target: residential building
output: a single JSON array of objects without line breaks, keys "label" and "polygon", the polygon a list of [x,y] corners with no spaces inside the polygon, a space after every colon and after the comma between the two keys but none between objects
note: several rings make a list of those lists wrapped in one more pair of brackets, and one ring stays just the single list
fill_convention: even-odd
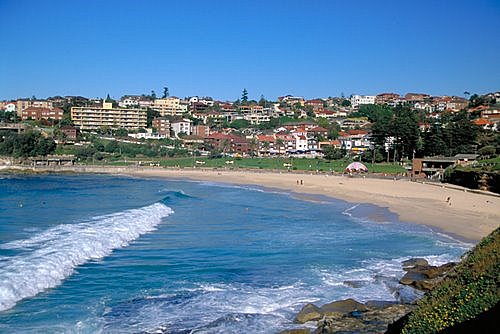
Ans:
[{"label": "residential building", "polygon": [[208,145],[218,149],[225,153],[233,153],[238,154],[243,156],[249,154],[251,151],[251,147],[249,142],[245,138],[229,134],[217,133],[212,133],[204,140]]},{"label": "residential building", "polygon": [[32,119],[35,120],[61,120],[63,115],[63,110],[58,108],[35,107],[29,107],[21,111],[21,119],[24,120]]},{"label": "residential building", "polygon": [[180,116],[188,112],[188,105],[186,102],[182,101],[177,97],[167,97],[169,98],[158,99],[154,100],[153,104],[151,108],[158,111],[161,116]]},{"label": "residential building", "polygon": [[168,118],[164,117],[161,117],[153,119],[152,123],[152,127],[156,129],[156,132],[162,135],[167,135],[165,136],[170,137],[171,129],[170,121]]},{"label": "residential building", "polygon": [[375,96],[363,95],[352,95],[350,99],[351,105],[352,107],[356,109],[359,108],[359,105],[368,104],[375,104]]},{"label": "residential building", "polygon": [[16,102],[0,102],[0,110],[3,110],[7,112],[16,112]]},{"label": "residential building", "polygon": [[16,101],[16,107],[17,115],[22,118],[22,111],[30,107],[45,108],[49,108],[49,109],[54,107],[52,101],[42,100],[41,100],[20,99]]},{"label": "residential building", "polygon": [[400,95],[395,93],[380,93],[382,94],[378,94],[375,98],[375,104],[389,104],[391,105],[396,103],[396,102],[400,97]]},{"label": "residential building", "polygon": [[278,101],[292,106],[298,103],[300,106],[304,106],[305,104],[305,99],[302,97],[289,95],[285,95],[287,96],[278,97]]},{"label": "residential building", "polygon": [[147,113],[145,110],[137,109],[113,108],[112,103],[104,102],[101,107],[71,107],[71,118],[76,126],[81,130],[89,130],[96,129],[103,127],[133,129],[146,128],[147,124]]},{"label": "residential building", "polygon": [[173,133],[175,137],[180,137],[178,136],[182,134],[187,135],[191,135],[192,133],[191,127],[193,122],[189,119],[178,119],[180,120],[171,121],[170,124]]},{"label": "residential building", "polygon": [[195,136],[199,137],[204,138],[208,137],[210,134],[210,130],[209,126],[203,125],[194,125],[196,126],[192,126],[192,135]]}]

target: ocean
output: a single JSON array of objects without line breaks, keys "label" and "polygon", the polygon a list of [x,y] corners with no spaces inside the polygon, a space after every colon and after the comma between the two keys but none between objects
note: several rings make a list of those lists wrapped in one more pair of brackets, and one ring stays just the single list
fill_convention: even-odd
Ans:
[{"label": "ocean", "polygon": [[340,299],[353,298],[363,302],[370,300],[413,300],[420,295],[412,289],[399,286],[397,282],[403,275],[401,261],[413,257],[425,257],[434,265],[456,260],[472,246],[422,226],[401,222],[386,209],[371,205],[352,203],[326,197],[303,195],[259,187],[184,180],[152,179],[99,175],[0,175],[0,333],[273,333],[297,327],[293,322],[295,314],[309,301],[319,305]]}]

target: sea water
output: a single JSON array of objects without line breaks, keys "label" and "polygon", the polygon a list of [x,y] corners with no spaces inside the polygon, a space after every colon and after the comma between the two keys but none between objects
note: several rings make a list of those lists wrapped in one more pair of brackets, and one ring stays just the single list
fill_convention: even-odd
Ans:
[{"label": "sea water", "polygon": [[410,301],[420,295],[410,288],[401,288],[397,282],[402,276],[401,261],[413,257],[425,257],[434,265],[457,259],[471,246],[424,227],[401,222],[386,209],[318,196],[307,196],[251,186],[226,185],[218,183],[92,175],[53,175],[35,176],[0,176],[0,333],[276,333],[284,329],[294,328],[293,319],[302,306],[310,302],[318,305],[340,299]]}]

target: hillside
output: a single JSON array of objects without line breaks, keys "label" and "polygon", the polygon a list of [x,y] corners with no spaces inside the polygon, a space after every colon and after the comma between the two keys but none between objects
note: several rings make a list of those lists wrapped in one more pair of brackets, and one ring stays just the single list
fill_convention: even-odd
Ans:
[{"label": "hillside", "polygon": [[499,257],[500,247],[500,228],[499,227],[466,254],[461,262],[447,277],[440,285],[427,294],[419,301],[416,309],[406,316],[390,326],[386,333],[395,333],[414,334],[443,332],[450,333],[464,333],[472,323],[478,332],[493,325],[495,313],[493,310],[497,308],[500,297],[499,281],[500,269]]}]

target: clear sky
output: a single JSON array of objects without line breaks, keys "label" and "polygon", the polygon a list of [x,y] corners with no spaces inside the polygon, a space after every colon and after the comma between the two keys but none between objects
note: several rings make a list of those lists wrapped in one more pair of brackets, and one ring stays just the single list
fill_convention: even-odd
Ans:
[{"label": "clear sky", "polygon": [[244,87],[248,90],[250,99],[259,99],[262,94],[269,99],[288,94],[304,96],[308,98],[360,94],[424,92],[436,95],[463,95],[464,91],[483,93],[500,90],[500,0],[395,0],[391,1],[333,0],[245,0],[168,1],[128,0],[0,0],[0,100],[34,96],[41,98],[57,95],[81,95],[89,97],[105,97],[108,93],[115,98],[128,94],[149,94],[153,89],[160,96],[164,86],[168,86],[171,94],[181,97],[196,95],[232,100],[239,98]]}]

